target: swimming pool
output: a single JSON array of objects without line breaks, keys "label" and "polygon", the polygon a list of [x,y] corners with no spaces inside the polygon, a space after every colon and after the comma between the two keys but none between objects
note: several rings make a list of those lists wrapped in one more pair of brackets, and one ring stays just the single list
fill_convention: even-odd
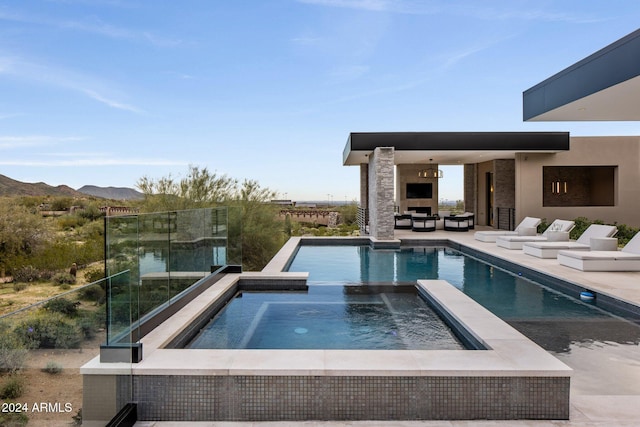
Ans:
[{"label": "swimming pool", "polygon": [[496,267],[447,247],[415,247],[392,250],[373,249],[369,246],[318,246],[302,245],[288,267],[288,271],[309,271],[309,283],[349,283],[355,285],[389,283],[397,285],[412,283],[419,279],[444,279],[574,369],[575,373],[572,382],[572,391],[584,394],[637,394],[640,390],[640,367],[637,362],[640,358],[640,326],[588,304],[508,271]]},{"label": "swimming pool", "polygon": [[309,287],[309,292],[241,292],[214,317],[186,347],[205,349],[294,349],[439,350],[456,350],[465,348],[450,329],[418,294],[416,286],[350,286],[317,284]]}]

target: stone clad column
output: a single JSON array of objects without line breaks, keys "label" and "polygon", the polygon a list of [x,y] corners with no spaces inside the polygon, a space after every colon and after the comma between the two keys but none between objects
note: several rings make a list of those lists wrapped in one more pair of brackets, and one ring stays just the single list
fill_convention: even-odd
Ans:
[{"label": "stone clad column", "polygon": [[374,151],[369,160],[369,185],[368,194],[370,214],[369,212],[370,235],[375,238],[381,240],[394,240],[394,147],[378,147]]},{"label": "stone clad column", "polygon": [[362,208],[369,209],[368,186],[369,165],[366,163],[362,163],[364,164],[360,164],[360,207]]}]

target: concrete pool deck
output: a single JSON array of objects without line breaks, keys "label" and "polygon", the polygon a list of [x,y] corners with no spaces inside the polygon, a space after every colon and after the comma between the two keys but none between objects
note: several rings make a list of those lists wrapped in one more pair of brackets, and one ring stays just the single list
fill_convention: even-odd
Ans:
[{"label": "concrete pool deck", "polygon": [[[571,394],[570,421],[531,421],[527,420],[487,421],[357,421],[347,422],[343,421],[331,422],[309,421],[283,422],[190,422],[186,423],[174,422],[137,422],[137,426],[148,427],[153,426],[163,427],[193,425],[198,426],[233,426],[237,427],[278,425],[283,426],[303,425],[308,426],[397,426],[401,427],[422,426],[448,426],[452,427],[475,426],[630,426],[640,425],[640,394],[619,396],[609,395],[581,395]],[[438,231],[430,233],[414,233],[410,231],[396,231],[396,239],[418,242],[428,240],[449,240],[505,260],[573,282],[578,283],[597,292],[640,306],[640,273],[615,272],[611,273],[582,272],[561,266],[553,259],[539,259],[525,254],[521,251],[503,249],[492,243],[485,243],[474,240],[472,231],[465,233],[458,233]],[[262,274],[277,270],[282,260],[275,257]],[[288,245],[298,244],[291,240]]]}]

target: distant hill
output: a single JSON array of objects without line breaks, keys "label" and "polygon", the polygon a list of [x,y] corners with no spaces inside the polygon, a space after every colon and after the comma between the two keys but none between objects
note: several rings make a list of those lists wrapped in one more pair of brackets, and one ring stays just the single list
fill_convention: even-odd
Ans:
[{"label": "distant hill", "polygon": [[85,195],[65,185],[51,186],[43,182],[35,183],[27,183],[15,180],[0,174],[0,196],[53,196],[82,197]]},{"label": "distant hill", "polygon": [[143,194],[133,189],[124,187],[102,187],[91,185],[85,185],[77,190],[78,192],[102,198],[116,200],[137,200],[145,198]]}]

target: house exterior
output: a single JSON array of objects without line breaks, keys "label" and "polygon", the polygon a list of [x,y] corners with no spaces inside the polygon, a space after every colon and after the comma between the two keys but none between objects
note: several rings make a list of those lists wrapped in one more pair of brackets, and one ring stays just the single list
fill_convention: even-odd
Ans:
[{"label": "house exterior", "polygon": [[[640,227],[640,136],[571,137],[568,132],[378,132],[380,133],[350,133],[343,154],[343,164],[360,166],[360,207],[368,221],[365,231],[378,240],[394,239],[394,213],[415,210],[437,215],[438,197],[438,179],[436,175],[422,173],[436,169],[439,164],[464,165],[464,194],[465,210],[475,213],[475,224],[500,228],[511,228],[526,216],[571,219],[579,217]],[[523,119],[529,121],[640,120],[640,29],[619,40],[524,92],[523,97]]]}]

